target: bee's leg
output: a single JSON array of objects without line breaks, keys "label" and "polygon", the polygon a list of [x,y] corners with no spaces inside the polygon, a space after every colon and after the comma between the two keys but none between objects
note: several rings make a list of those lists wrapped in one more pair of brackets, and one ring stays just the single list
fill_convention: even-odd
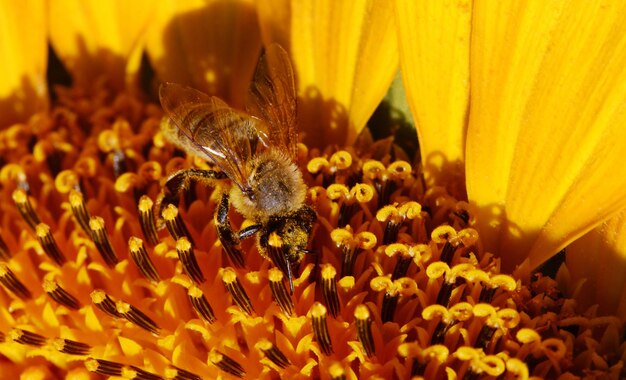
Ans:
[{"label": "bee's leg", "polygon": [[161,193],[157,199],[156,204],[157,218],[160,218],[163,209],[169,204],[177,204],[181,193],[189,187],[192,179],[205,180],[215,180],[227,178],[224,172],[191,168],[177,171],[168,178]]},{"label": "bee's leg", "polygon": [[256,233],[261,230],[262,226],[261,224],[254,224],[240,230],[237,234],[238,239],[241,240],[248,238],[252,236]]},{"label": "bee's leg", "polygon": [[240,251],[238,247],[240,239],[233,231],[228,217],[229,205],[229,197],[227,193],[224,193],[219,203],[215,216],[215,222],[219,238],[225,251],[234,265],[240,268],[244,268],[244,260],[242,252]]}]

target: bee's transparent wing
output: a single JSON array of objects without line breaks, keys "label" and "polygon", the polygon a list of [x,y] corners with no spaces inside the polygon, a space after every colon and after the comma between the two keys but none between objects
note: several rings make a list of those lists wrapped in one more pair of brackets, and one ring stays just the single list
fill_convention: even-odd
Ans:
[{"label": "bee's transparent wing", "polygon": [[254,118],[244,113],[231,108],[219,98],[210,96],[191,88],[172,83],[165,83],[160,86],[159,95],[162,106],[171,122],[163,124],[163,131],[172,141],[190,153],[204,155],[212,161],[234,182],[243,190],[249,187],[249,175],[246,171],[246,163],[254,156],[259,144],[266,146],[268,137],[263,130],[265,126]]},{"label": "bee's transparent wing", "polygon": [[297,155],[297,147],[298,137],[296,115],[296,105],[297,99],[294,74],[288,54],[279,44],[270,44],[265,50],[259,61],[249,92],[246,110],[252,115],[266,122],[268,126],[268,133],[271,145],[279,148],[295,159]]}]

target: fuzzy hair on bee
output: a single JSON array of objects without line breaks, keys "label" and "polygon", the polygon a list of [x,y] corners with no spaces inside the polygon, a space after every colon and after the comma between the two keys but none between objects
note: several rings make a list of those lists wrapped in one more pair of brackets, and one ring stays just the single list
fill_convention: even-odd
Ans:
[{"label": "fuzzy hair on bee", "polygon": [[[210,180],[229,180],[230,186],[222,195],[215,214],[218,236],[233,265],[244,267],[243,255],[240,249],[240,240],[256,235],[258,251],[283,272],[288,280],[292,293],[294,272],[307,250],[311,232],[317,217],[316,211],[305,203],[307,188],[297,162],[296,88],[293,71],[287,52],[278,45],[274,44],[267,47],[260,59],[250,87],[245,111],[234,109],[217,97],[207,95],[192,88],[173,83],[164,83],[160,86],[159,97],[167,118],[161,127],[164,137],[186,152],[200,157],[213,164],[218,170],[187,169],[175,173],[168,178],[158,201],[161,206],[167,203],[176,203],[182,190],[189,186],[191,179]],[[237,232],[233,231],[228,215],[230,205],[253,224]]]}]

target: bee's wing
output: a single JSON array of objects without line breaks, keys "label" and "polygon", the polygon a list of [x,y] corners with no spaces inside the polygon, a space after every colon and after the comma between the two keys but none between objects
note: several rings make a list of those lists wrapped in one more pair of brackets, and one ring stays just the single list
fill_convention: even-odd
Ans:
[{"label": "bee's wing", "polygon": [[171,121],[163,125],[164,134],[180,147],[193,154],[206,156],[218,166],[234,182],[243,190],[249,187],[249,175],[246,171],[246,163],[254,156],[259,143],[267,147],[268,137],[263,130],[265,126],[253,117],[233,109],[217,97],[212,97],[191,88],[172,83],[164,83],[160,86],[159,93],[162,106]]},{"label": "bee's wing", "polygon": [[249,91],[246,109],[250,114],[268,123],[268,133],[272,145],[281,149],[295,159],[297,155],[297,147],[298,137],[296,117],[296,103],[297,99],[294,76],[290,60],[286,51],[279,44],[272,44],[266,48],[260,59]]}]

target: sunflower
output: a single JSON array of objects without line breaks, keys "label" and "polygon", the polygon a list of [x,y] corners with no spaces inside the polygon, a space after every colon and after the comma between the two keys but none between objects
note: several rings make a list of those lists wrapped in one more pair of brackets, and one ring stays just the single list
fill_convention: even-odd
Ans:
[{"label": "sunflower", "polygon": [[[217,0],[205,2],[105,2],[101,4],[65,1],[0,5],[0,37],[5,77],[0,86],[0,199],[0,372],[10,378],[120,378],[143,379],[261,378],[563,378],[623,376],[625,303],[623,294],[626,196],[624,105],[626,101],[626,6],[619,1],[526,3],[452,1],[430,2]],[[222,247],[213,217],[226,183],[193,183],[177,203],[155,206],[167,177],[183,168],[208,168],[210,163],[177,150],[159,130],[164,115],[154,96],[161,81],[184,83],[241,108],[262,47],[278,43],[288,51],[297,79],[299,127],[298,163],[308,186],[307,201],[318,215],[309,243],[315,254],[305,258],[295,274],[293,294],[283,273],[260,255],[253,242],[242,240],[243,264],[232,259]],[[412,117],[417,128],[420,147],[416,160],[390,138],[374,140],[384,126],[372,115],[386,95],[399,93],[403,83],[408,108],[389,95],[394,129]],[[237,231],[250,224],[233,210],[229,218]],[[541,265],[555,256],[558,270],[551,273]]]}]

